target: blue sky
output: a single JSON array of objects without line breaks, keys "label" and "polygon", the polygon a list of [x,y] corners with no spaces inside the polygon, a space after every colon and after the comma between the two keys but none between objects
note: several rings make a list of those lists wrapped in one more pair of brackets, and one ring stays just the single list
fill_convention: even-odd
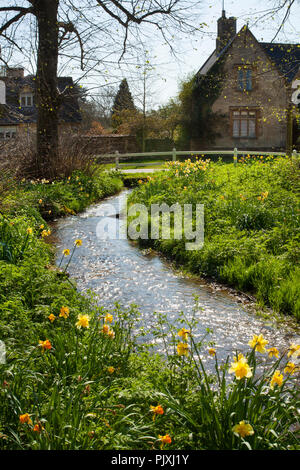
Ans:
[{"label": "blue sky", "polygon": [[[221,16],[222,8],[222,0],[213,1],[203,0],[203,12],[199,21],[208,24],[203,29],[203,33],[198,37],[182,39],[178,41],[181,51],[179,55],[179,60],[172,59],[166,48],[159,46],[154,51],[157,63],[167,62],[166,66],[158,67],[160,74],[164,76],[165,80],[160,82],[158,97],[163,102],[176,95],[178,88],[178,82],[186,77],[188,73],[196,72],[213,51],[215,47],[215,43],[217,32],[217,19]],[[267,9],[271,8],[275,1],[265,0],[264,2],[255,0],[225,0],[225,5],[226,17],[233,16],[237,18],[237,30],[241,29],[247,22],[252,32],[259,41],[268,42],[272,40],[284,15],[283,12],[273,17],[262,18]],[[300,43],[300,1],[296,0],[289,18],[281,32],[275,40],[275,42],[293,43]]]},{"label": "blue sky", "polygon": [[[147,58],[153,69],[147,75],[147,110],[164,104],[178,93],[178,86],[181,81],[197,71],[214,50],[217,33],[217,21],[222,13],[222,0],[202,0],[199,15],[193,14],[192,22],[194,26],[202,26],[197,34],[189,35],[172,31],[174,38],[172,45],[176,53],[176,57],[170,54],[170,48],[163,44],[163,40],[156,30],[149,30],[148,39],[145,43],[144,48],[147,52]],[[118,56],[117,50],[120,45],[118,41],[118,29],[114,28],[113,33],[106,44],[103,35],[90,35],[92,41],[88,44],[92,47],[89,61],[95,55],[90,63],[93,67],[86,75],[80,70],[78,49],[71,53],[72,62],[61,57],[60,62],[59,75],[66,75],[71,76],[82,85],[90,90],[90,96],[105,93],[108,86],[116,91],[122,78],[126,77],[137,106],[142,95],[142,88],[143,68],[137,69],[137,62],[144,64],[144,56],[133,47],[131,54],[127,54],[125,63],[131,63],[130,69],[125,65],[119,68],[117,64]],[[278,14],[265,16],[268,10],[284,0],[224,0],[227,17],[233,16],[237,18],[237,30],[241,29],[247,22],[252,32],[258,40],[268,42],[272,40],[284,15],[284,10]],[[35,73],[36,67],[36,54],[30,51],[36,51],[35,30],[34,18],[29,16],[26,24],[19,30],[25,41],[27,54],[15,51],[13,57],[8,58],[12,66],[24,66],[27,73]],[[300,0],[295,0],[290,15],[283,28],[275,42],[300,43]],[[92,65],[97,61],[98,54],[105,59],[97,64],[98,70]],[[8,0],[12,5],[15,0]],[[22,2],[26,0],[18,0],[18,3]],[[0,4],[6,0],[0,0]],[[121,44],[122,39],[120,30]],[[114,33],[116,38],[114,42]]]}]

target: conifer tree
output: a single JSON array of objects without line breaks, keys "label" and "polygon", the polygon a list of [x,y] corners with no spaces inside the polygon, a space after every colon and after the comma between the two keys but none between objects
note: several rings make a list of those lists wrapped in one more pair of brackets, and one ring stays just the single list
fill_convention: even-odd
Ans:
[{"label": "conifer tree", "polygon": [[113,114],[119,113],[124,110],[134,110],[135,108],[134,103],[126,78],[124,78],[121,82],[117,94],[116,94],[112,110]]}]

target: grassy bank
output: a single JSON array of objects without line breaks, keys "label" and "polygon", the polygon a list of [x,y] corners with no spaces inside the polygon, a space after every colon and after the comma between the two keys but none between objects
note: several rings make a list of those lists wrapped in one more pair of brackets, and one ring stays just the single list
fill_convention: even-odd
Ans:
[{"label": "grassy bank", "polygon": [[[299,449],[299,399],[297,395],[297,367],[293,362],[299,352],[300,346],[292,344],[288,351],[276,351],[276,345],[267,345],[262,337],[249,338],[249,350],[246,356],[234,354],[222,366],[218,362],[218,352],[205,336],[196,344],[192,334],[197,320],[187,321],[182,313],[177,325],[170,325],[166,319],[157,314],[153,335],[166,343],[165,357],[156,356],[149,347],[140,345],[137,336],[139,314],[135,305],[125,311],[117,304],[106,310],[97,304],[93,295],[81,295],[66,271],[53,266],[53,251],[47,240],[51,230],[47,224],[54,217],[77,212],[96,200],[117,192],[123,184],[116,176],[100,173],[92,176],[76,173],[66,180],[52,183],[44,181],[15,183],[1,200],[0,233],[0,343],[0,449],[71,450],[139,449],[144,450],[201,449]],[[81,250],[81,240],[74,239],[71,246],[66,247],[62,255],[71,258],[73,250]],[[268,357],[269,364],[262,376],[255,373],[261,360]],[[203,355],[208,357],[215,372],[208,374],[201,359]]]},{"label": "grassy bank", "polygon": [[199,161],[194,163],[189,160],[170,164],[170,170],[164,174],[153,175],[147,184],[142,184],[131,196],[130,201],[144,203],[148,208],[152,203],[189,204],[203,203],[205,208],[205,235],[204,246],[201,250],[189,251],[185,250],[184,235],[182,240],[141,240],[142,244],[151,246],[163,253],[191,272],[201,276],[216,279],[238,289],[253,294],[262,305],[269,305],[276,311],[291,314],[300,320],[299,221],[300,217],[299,208],[299,164],[288,159],[259,158],[244,157],[237,165]]}]

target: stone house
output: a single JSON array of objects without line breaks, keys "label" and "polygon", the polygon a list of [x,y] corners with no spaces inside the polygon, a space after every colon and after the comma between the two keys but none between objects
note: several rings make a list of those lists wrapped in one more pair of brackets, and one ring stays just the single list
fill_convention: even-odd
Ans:
[{"label": "stone house", "polygon": [[[20,136],[26,136],[36,132],[37,113],[35,85],[35,75],[24,76],[24,68],[14,68],[0,67],[0,140],[4,140]],[[73,133],[77,131],[81,122],[81,116],[78,101],[78,97],[71,77],[58,77],[58,88],[60,92],[64,92],[64,99],[59,111],[59,128],[60,132]]]},{"label": "stone house", "polygon": [[[284,44],[259,42],[246,25],[236,33],[236,18],[227,18],[223,10],[222,17],[218,21],[218,36],[216,42],[216,48],[197,73],[195,79],[195,87],[200,97],[205,93],[204,84],[210,78],[213,82],[215,76],[217,91],[210,103],[210,112],[212,117],[213,137],[210,141],[199,132],[199,137],[195,136],[191,139],[190,146],[191,150],[207,149],[222,150],[230,150],[236,147],[240,150],[275,151],[284,151],[299,138],[299,122],[295,118],[295,112],[299,113],[297,106],[293,105],[291,100],[295,86],[296,80],[300,78],[300,44]],[[197,101],[193,101],[193,106],[197,108]],[[294,115],[294,126],[291,124]],[[292,126],[294,131],[292,136]]]}]

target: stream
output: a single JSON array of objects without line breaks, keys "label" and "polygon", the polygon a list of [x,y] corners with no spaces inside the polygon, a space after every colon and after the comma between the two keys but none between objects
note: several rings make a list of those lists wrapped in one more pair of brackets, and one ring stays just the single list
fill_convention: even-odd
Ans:
[{"label": "stream", "polygon": [[[79,215],[66,217],[55,222],[54,232],[57,249],[57,265],[61,261],[63,249],[72,248],[75,239],[82,239],[82,246],[76,249],[68,270],[72,278],[76,281],[78,289],[83,292],[90,289],[95,293],[100,305],[108,309],[113,309],[115,302],[119,302],[122,306],[127,308],[133,303],[138,305],[141,316],[141,323],[148,331],[145,341],[151,341],[151,329],[154,324],[153,311],[165,314],[171,323],[175,322],[181,310],[190,319],[194,314],[198,322],[194,335],[200,339],[209,328],[210,332],[206,339],[213,342],[220,359],[225,359],[235,351],[244,352],[249,351],[248,342],[254,334],[262,334],[269,342],[268,347],[274,346],[283,351],[291,342],[299,343],[299,334],[289,325],[281,324],[280,328],[256,315],[247,304],[224,287],[209,284],[199,279],[192,279],[176,272],[170,263],[157,254],[142,250],[126,239],[100,239],[97,235],[98,224],[108,220],[111,231],[112,221],[117,224],[118,230],[124,228],[125,220],[121,217],[115,217],[114,210],[119,214],[130,191],[126,190],[118,194],[92,206]],[[195,311],[194,295],[198,298],[199,308]],[[62,263],[68,262],[67,257]]]}]

